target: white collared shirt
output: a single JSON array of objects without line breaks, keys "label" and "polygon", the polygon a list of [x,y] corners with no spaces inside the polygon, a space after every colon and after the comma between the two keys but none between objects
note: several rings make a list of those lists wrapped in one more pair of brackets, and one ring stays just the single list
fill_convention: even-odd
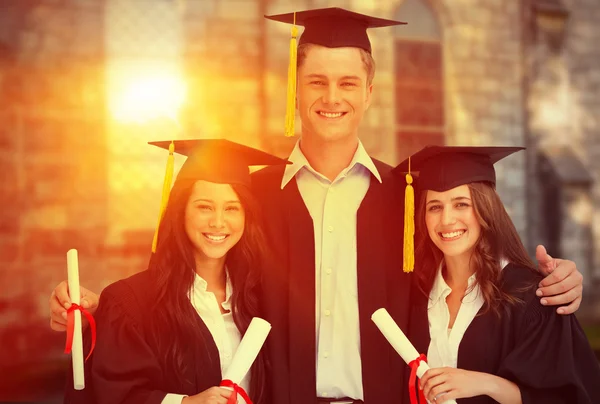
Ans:
[{"label": "white collared shirt", "polygon": [[[442,274],[442,265],[440,265],[429,297],[428,310],[428,318],[430,335],[431,339],[427,355],[428,363],[431,368],[442,367],[457,367],[458,352],[461,341],[469,326],[483,305],[484,299],[476,280],[476,274],[469,276],[467,291],[462,301],[452,329],[448,329],[450,316],[446,299],[452,291],[445,281]],[[509,263],[501,259],[501,267],[503,268]]]},{"label": "white collared shirt", "polygon": [[[221,306],[227,312],[222,314],[214,293],[207,291],[207,282],[196,273],[192,291],[189,295],[192,305],[207,327],[211,334],[219,352],[221,373],[223,375],[228,368],[237,349],[241,341],[241,335],[237,327],[234,322],[231,307],[231,301],[232,289],[229,277],[227,277],[226,286],[226,299]],[[185,395],[173,394],[170,393],[166,395],[161,404],[180,404]],[[250,380],[250,371],[239,384],[247,392],[249,392]],[[243,404],[245,400],[238,395],[238,403]]]},{"label": "white collared shirt", "polygon": [[313,220],[315,243],[316,338],[317,344],[316,362],[317,396],[334,398],[349,397],[363,400],[361,366],[357,272],[357,211],[368,190],[372,173],[381,183],[381,178],[373,162],[360,142],[351,163],[332,182],[312,168],[300,148],[300,142],[297,143],[289,158],[293,164],[286,166],[281,185],[282,190],[294,176],[303,200]]}]

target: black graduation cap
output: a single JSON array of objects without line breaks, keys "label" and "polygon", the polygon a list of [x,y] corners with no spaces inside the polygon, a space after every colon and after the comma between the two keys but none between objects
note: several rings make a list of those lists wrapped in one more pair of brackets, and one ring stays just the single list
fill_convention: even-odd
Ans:
[{"label": "black graduation cap", "polygon": [[172,142],[174,152],[188,157],[182,166],[177,176],[177,180],[189,179],[194,180],[204,180],[216,183],[237,184],[250,185],[250,166],[274,165],[289,164],[289,161],[250,147],[224,139],[189,139],[187,140],[161,141],[149,142],[149,144],[168,150]]},{"label": "black graduation cap", "polygon": [[286,23],[304,26],[305,30],[299,40],[299,44],[310,43],[332,48],[341,47],[355,47],[363,49],[371,54],[371,45],[367,33],[368,28],[384,27],[407,24],[403,22],[374,17],[335,7],[309,10],[284,14],[264,16],[269,19]]},{"label": "black graduation cap", "polygon": [[409,172],[418,172],[417,187],[424,190],[433,190],[439,192],[443,192],[467,183],[485,181],[495,184],[496,178],[494,164],[504,158],[516,152],[524,149],[524,147],[474,147],[452,146],[427,146],[405,160],[394,169],[395,173],[403,175]]},{"label": "black graduation cap", "polygon": [[250,185],[250,166],[291,164],[289,161],[247,146],[223,139],[190,139],[188,140],[174,140],[149,142],[149,144],[169,150],[169,154],[163,187],[159,218],[152,246],[152,252],[156,251],[159,227],[169,197],[174,167],[174,152],[188,157],[177,175],[176,181],[189,180],[203,180],[214,183]]},{"label": "black graduation cap", "polygon": [[500,160],[516,152],[525,149],[521,147],[474,147],[452,146],[427,146],[400,163],[393,171],[396,175],[406,175],[404,227],[403,254],[403,268],[405,272],[411,272],[414,268],[414,192],[412,184],[413,180],[412,174],[418,172],[416,184],[420,190],[433,190],[439,192],[443,192],[468,183],[485,181],[495,184],[496,178],[494,164]]}]

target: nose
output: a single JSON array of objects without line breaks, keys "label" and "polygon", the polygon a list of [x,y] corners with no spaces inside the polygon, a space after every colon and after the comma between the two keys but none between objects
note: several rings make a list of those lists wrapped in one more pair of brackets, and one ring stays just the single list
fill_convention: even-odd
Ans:
[{"label": "nose", "polygon": [[330,83],[327,87],[324,96],[323,95],[323,100],[324,104],[328,105],[332,105],[339,104],[340,102],[340,93],[338,88],[336,84],[334,83]]},{"label": "nose", "polygon": [[455,211],[451,208],[447,207],[443,209],[442,214],[441,221],[442,219],[442,225],[445,226],[451,225],[455,223],[456,222],[456,218],[454,212]]},{"label": "nose", "polygon": [[220,229],[224,227],[225,222],[224,219],[224,215],[223,211],[219,210],[218,210],[216,211],[215,211],[211,218],[209,222],[209,226],[212,228]]}]

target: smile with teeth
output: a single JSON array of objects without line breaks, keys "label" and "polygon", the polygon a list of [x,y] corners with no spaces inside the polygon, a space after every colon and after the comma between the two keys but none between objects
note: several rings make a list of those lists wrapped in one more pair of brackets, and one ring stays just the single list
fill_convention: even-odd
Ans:
[{"label": "smile with teeth", "polygon": [[225,234],[215,234],[203,233],[203,236],[210,240],[211,241],[216,242],[220,242],[224,240],[229,236]]},{"label": "smile with teeth", "polygon": [[338,118],[346,114],[344,113],[346,112],[333,112],[319,111],[318,114],[324,117],[329,118]]},{"label": "smile with teeth", "polygon": [[458,231],[448,232],[443,232],[438,233],[443,240],[453,240],[457,239],[463,235],[466,231],[467,230],[456,230]]}]

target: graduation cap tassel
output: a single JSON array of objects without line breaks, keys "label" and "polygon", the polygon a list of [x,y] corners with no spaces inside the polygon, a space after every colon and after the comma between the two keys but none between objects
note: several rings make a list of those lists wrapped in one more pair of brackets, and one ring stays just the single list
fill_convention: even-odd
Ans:
[{"label": "graduation cap tassel", "polygon": [[152,253],[156,252],[158,233],[160,225],[168,200],[171,187],[174,169],[174,142],[172,141],[169,146],[169,153],[167,161],[165,177],[164,180],[163,185],[161,202],[160,206],[158,222],[155,231],[152,246]]},{"label": "graduation cap tassel", "polygon": [[410,157],[409,159],[409,167],[408,172],[406,175],[405,202],[404,227],[403,265],[404,272],[413,272],[415,260],[414,255],[414,234],[415,230],[414,215],[414,190],[412,185],[413,179],[410,173]]},{"label": "graduation cap tassel", "polygon": [[285,123],[285,136],[290,137],[294,136],[295,132],[294,126],[295,116],[296,89],[297,73],[297,43],[298,29],[295,24],[295,12],[294,15],[294,21],[291,29],[290,48],[290,53],[288,71],[288,81],[286,110]]}]

